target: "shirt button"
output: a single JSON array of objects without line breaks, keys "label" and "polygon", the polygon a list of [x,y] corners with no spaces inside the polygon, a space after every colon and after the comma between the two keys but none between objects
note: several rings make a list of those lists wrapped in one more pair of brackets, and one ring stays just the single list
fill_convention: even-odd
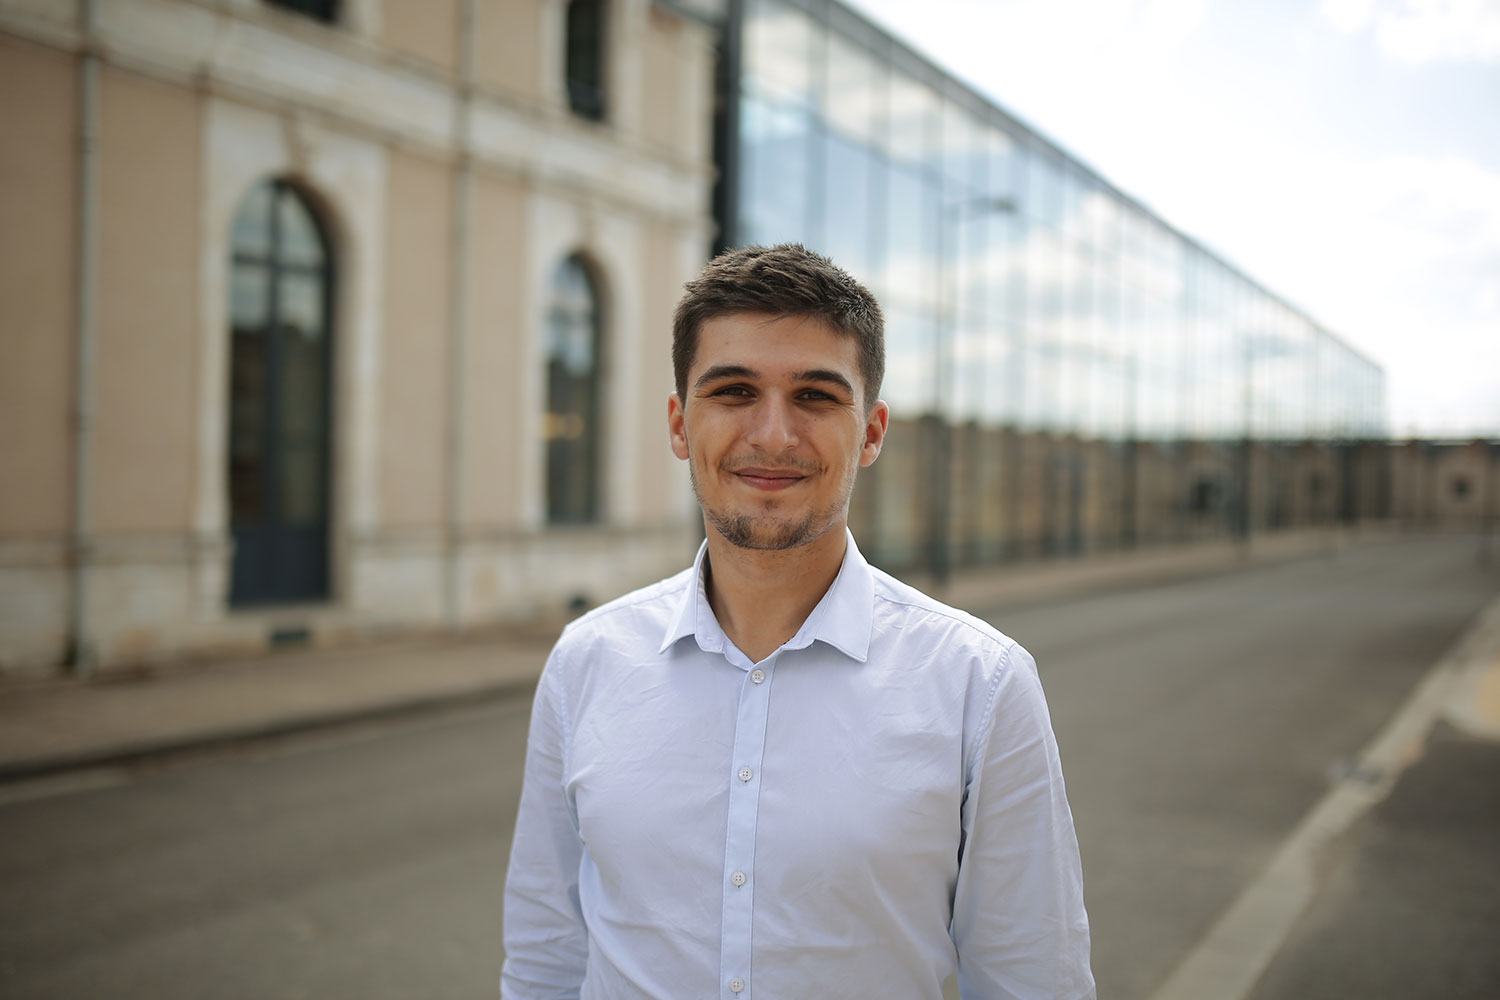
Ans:
[{"label": "shirt button", "polygon": [[737,994],[743,991],[745,985],[742,979],[735,977],[730,980],[728,985],[731,992]]},{"label": "shirt button", "polygon": [[741,767],[737,773],[739,779],[743,782],[748,782],[754,776],[750,767]]},{"label": "shirt button", "polygon": [[747,880],[745,873],[741,871],[733,873],[730,880],[736,886],[743,886]]},{"label": "shirt button", "polygon": [[754,669],[750,675],[752,682],[756,684],[761,684],[765,678],[765,674],[763,670],[759,669]]}]

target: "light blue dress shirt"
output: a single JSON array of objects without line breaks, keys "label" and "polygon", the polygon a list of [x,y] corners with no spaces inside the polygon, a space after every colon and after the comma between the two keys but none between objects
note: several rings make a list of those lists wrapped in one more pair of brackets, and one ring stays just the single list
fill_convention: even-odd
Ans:
[{"label": "light blue dress shirt", "polygon": [[929,598],[865,563],[850,536],[840,574],[796,635],[760,663],[752,663],[725,637],[705,597],[702,547],[692,569],[593,610],[567,627],[546,663],[536,694],[504,909],[503,1000],[721,998],[725,1000],[936,1000],[955,966],[964,998],[1093,998],[1078,850],[1054,737],[1033,659],[1022,647],[987,624]]}]

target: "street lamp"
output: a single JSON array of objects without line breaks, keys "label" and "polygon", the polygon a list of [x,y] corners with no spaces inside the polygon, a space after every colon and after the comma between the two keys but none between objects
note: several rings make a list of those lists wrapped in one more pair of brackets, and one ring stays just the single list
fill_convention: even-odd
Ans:
[{"label": "street lamp", "polygon": [[1016,213],[1017,205],[1011,198],[1000,196],[977,196],[948,204],[940,211],[937,240],[939,304],[936,330],[933,342],[933,391],[931,408],[923,419],[930,465],[924,564],[934,587],[942,588],[950,577],[952,431],[945,405],[946,394],[951,382],[951,342],[957,314],[956,269],[951,267],[948,251],[950,242],[957,248],[958,239],[950,239],[948,230],[951,224],[962,235],[958,225],[981,215]]}]

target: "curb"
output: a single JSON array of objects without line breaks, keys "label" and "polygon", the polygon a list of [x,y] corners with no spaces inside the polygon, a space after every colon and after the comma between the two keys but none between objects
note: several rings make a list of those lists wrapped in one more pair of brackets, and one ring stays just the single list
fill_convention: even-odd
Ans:
[{"label": "curb", "polygon": [[499,701],[529,694],[535,687],[536,679],[506,681],[470,689],[421,695],[398,700],[304,714],[214,730],[119,744],[112,746],[0,763],[0,786],[98,768],[136,766],[187,754],[361,723],[393,720],[447,709]]}]

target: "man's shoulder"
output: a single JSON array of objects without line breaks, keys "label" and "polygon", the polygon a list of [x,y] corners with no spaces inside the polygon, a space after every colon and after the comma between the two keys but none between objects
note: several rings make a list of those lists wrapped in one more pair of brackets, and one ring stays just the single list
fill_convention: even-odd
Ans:
[{"label": "man's shoulder", "polygon": [[690,567],[672,576],[629,592],[591,610],[566,625],[557,643],[558,650],[587,645],[605,635],[618,640],[642,640],[649,637],[658,642],[670,620],[676,612],[685,590],[695,582],[694,568]]},{"label": "man's shoulder", "polygon": [[964,610],[951,606],[880,570],[871,567],[874,582],[875,616],[877,629],[884,623],[912,630],[947,648],[1006,658],[1021,647],[1015,640],[989,623]]}]

